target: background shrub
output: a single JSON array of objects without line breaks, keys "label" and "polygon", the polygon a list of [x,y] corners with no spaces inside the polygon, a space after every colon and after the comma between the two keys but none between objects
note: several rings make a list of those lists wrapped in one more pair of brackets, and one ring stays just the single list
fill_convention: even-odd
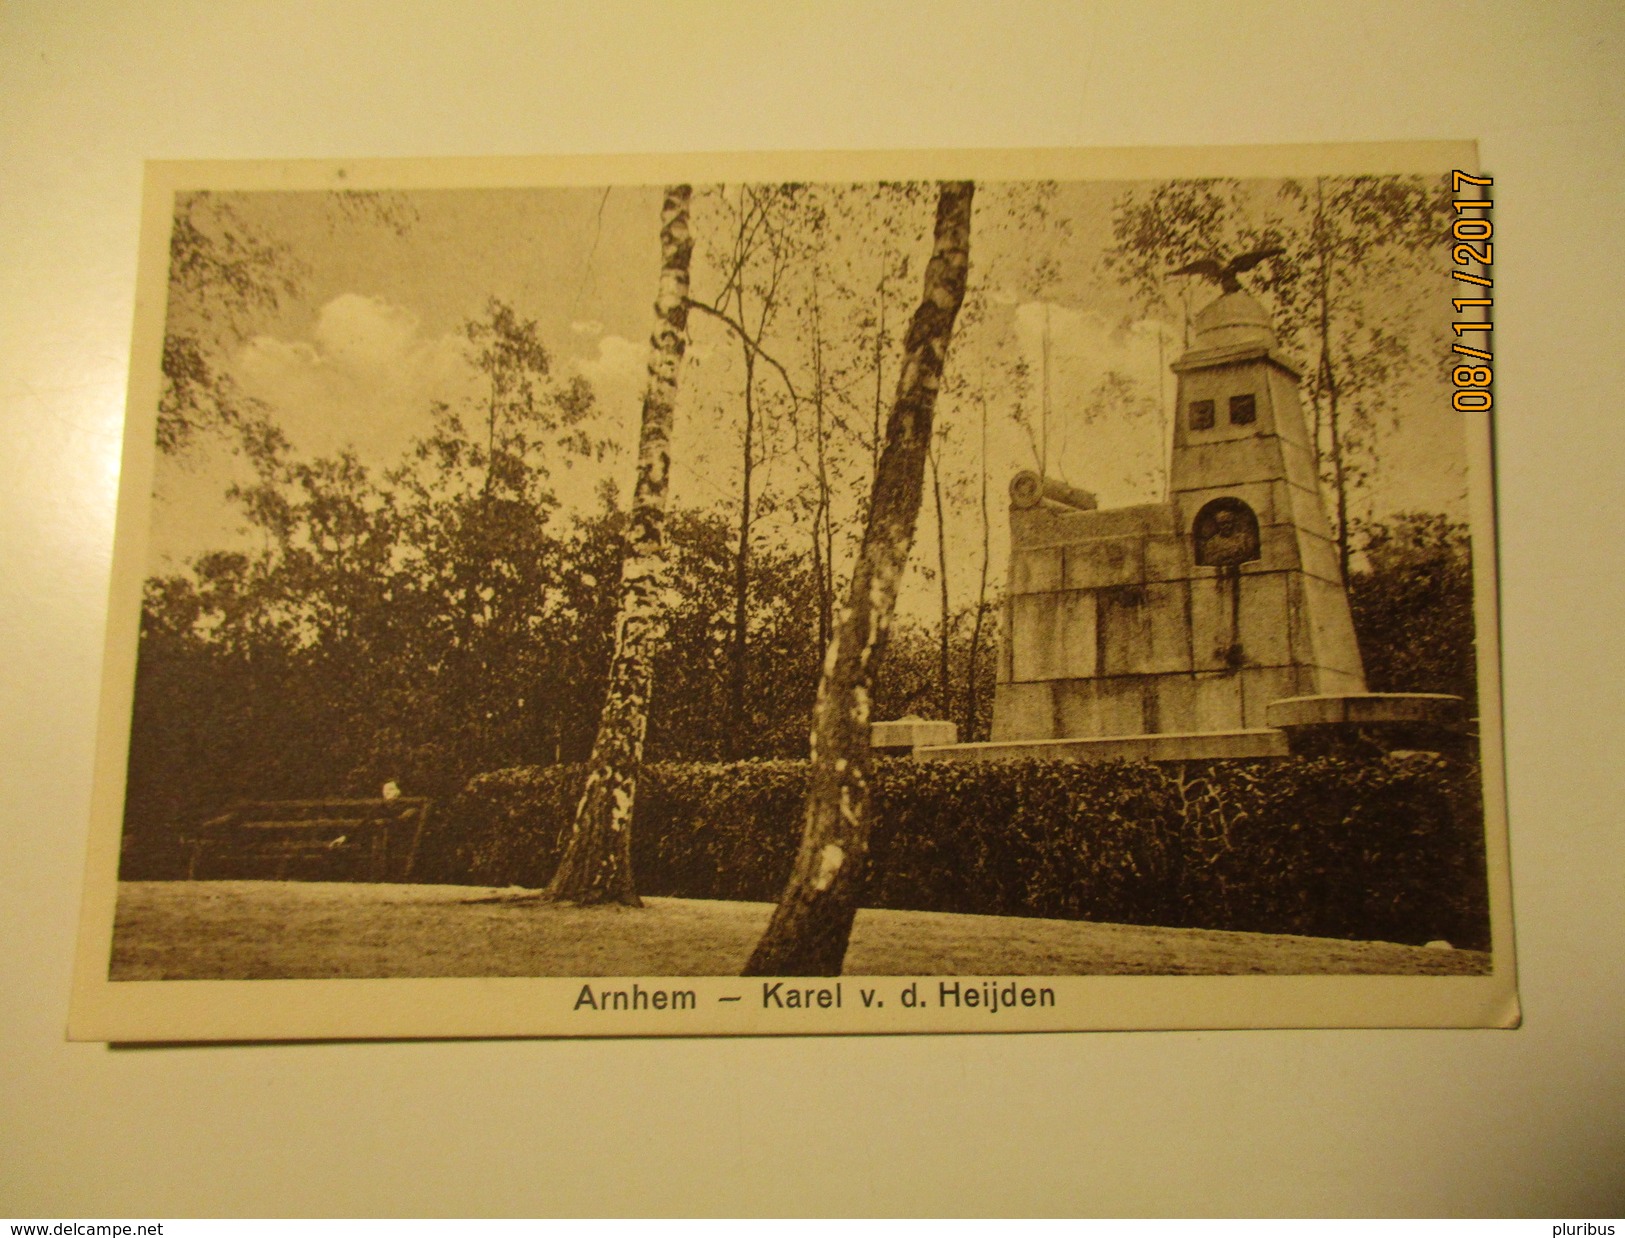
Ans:
[{"label": "background shrub", "polygon": [[[1460,947],[1488,948],[1488,924],[1478,767],[1470,762],[1416,755],[1403,760],[1326,757],[1223,763],[878,762],[877,811],[867,906],[1271,932],[1417,943],[1443,938]],[[799,838],[808,767],[802,760],[727,764],[656,763],[645,767],[638,791],[632,862],[642,894],[775,901],[783,889]],[[479,776],[439,816],[420,858],[420,880],[542,887],[557,862],[584,776],[578,765],[503,770]]]}]

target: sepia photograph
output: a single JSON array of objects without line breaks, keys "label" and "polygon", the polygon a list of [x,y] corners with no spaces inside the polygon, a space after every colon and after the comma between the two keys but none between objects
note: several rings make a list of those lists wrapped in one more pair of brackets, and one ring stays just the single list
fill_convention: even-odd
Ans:
[{"label": "sepia photograph", "polygon": [[17,1228],[179,1232],[231,1217],[508,1225],[530,1218],[1203,1218],[1496,1217],[1539,1234],[1618,1228],[1625,1197],[1625,916],[1625,688],[1624,371],[1608,306],[1625,181],[1625,10],[1616,5],[1152,0],[1148,3],[592,0],[108,5],[0,3],[0,472],[0,804],[0,1208]]},{"label": "sepia photograph", "polygon": [[150,165],[93,840],[72,1027],[76,1038],[1052,1030],[1110,1026],[1511,1026],[1518,1021],[1506,872],[1489,446],[1488,301],[1488,195],[1470,144],[1149,152]]}]

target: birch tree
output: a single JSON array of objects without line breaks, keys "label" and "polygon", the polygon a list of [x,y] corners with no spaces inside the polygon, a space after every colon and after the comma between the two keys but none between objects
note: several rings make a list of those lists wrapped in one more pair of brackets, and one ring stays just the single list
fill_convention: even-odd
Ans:
[{"label": "birch tree", "polygon": [[[800,400],[789,372],[766,346],[784,306],[787,285],[800,252],[794,225],[804,191],[800,185],[779,185],[740,185],[732,198],[720,190],[712,199],[726,222],[728,244],[708,256],[721,275],[720,286],[710,300],[690,300],[689,306],[725,324],[738,344],[741,370],[739,498],[733,568],[733,610],[728,647],[726,725],[729,755],[738,758],[748,754],[753,726],[749,697],[752,654],[750,633],[752,564],[758,519],[776,501],[757,476],[772,466],[783,421],[794,422]],[[773,393],[781,379],[788,408]]]},{"label": "birch tree", "polygon": [[744,970],[745,975],[839,975],[864,879],[871,826],[870,684],[891,624],[899,582],[912,547],[937,396],[954,323],[966,290],[973,183],[945,182],[939,186],[932,255],[926,269],[923,296],[906,336],[901,371],[874,480],[863,542],[827,654],[814,713],[810,747],[810,785],[804,813],[804,833],[786,891]]},{"label": "birch tree", "polygon": [[630,833],[637,779],[647,725],[653,659],[665,630],[665,604],[661,595],[667,575],[664,536],[671,431],[680,368],[686,345],[691,237],[689,229],[690,186],[677,184],[666,189],[662,212],[661,244],[662,264],[650,349],[639,442],[638,470],[622,561],[620,599],[609,685],[571,837],[545,895],[550,898],[584,904],[615,902],[640,907],[631,869]]}]

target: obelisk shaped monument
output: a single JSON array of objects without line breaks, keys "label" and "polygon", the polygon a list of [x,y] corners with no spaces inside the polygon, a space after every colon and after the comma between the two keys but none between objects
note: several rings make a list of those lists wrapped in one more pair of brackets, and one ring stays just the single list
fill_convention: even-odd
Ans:
[{"label": "obelisk shaped monument", "polygon": [[1092,511],[1062,488],[1023,475],[1012,488],[1010,576],[992,731],[993,742],[1246,733],[1266,730],[1265,706],[1278,698],[1365,692],[1364,679],[1342,576],[1299,398],[1300,373],[1281,353],[1266,310],[1244,290],[1225,291],[1195,317],[1192,345],[1172,366],[1178,380],[1167,498],[1161,503]]}]

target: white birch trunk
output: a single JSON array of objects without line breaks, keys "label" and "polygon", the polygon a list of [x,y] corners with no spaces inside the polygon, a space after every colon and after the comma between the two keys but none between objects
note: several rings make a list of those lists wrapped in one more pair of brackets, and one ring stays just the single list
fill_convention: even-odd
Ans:
[{"label": "white birch trunk", "polygon": [[679,371],[686,345],[691,238],[688,225],[690,186],[668,186],[662,208],[662,265],[650,350],[640,433],[638,471],[622,562],[620,601],[608,690],[570,840],[546,892],[549,898],[585,904],[614,902],[640,906],[632,875],[630,843],[633,807],[647,721],[653,661],[666,630],[664,525],[670,461],[670,442]]},{"label": "white birch trunk", "polygon": [[973,184],[948,181],[940,185],[932,256],[925,272],[924,295],[909,327],[901,372],[874,481],[867,525],[845,605],[837,618],[818,693],[811,736],[811,770],[802,841],[786,891],[745,968],[745,975],[839,975],[865,877],[871,822],[870,685],[892,620],[898,585],[912,547],[937,394],[954,323],[965,294]]}]

